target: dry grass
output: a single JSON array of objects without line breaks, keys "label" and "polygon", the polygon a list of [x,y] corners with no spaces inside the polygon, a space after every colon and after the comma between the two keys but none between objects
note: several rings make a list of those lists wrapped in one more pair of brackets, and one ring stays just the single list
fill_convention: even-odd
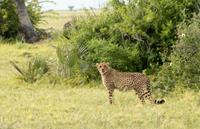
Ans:
[{"label": "dry grass", "polygon": [[52,128],[59,129],[97,129],[199,129],[200,125],[200,112],[199,103],[196,94],[189,92],[185,93],[182,97],[169,97],[166,104],[157,106],[148,104],[141,105],[135,95],[130,92],[127,93],[115,92],[115,104],[110,106],[107,102],[107,95],[105,90],[90,88],[80,88],[76,89],[66,88],[37,88],[29,86],[22,86],[16,85],[11,87],[1,86],[0,95],[0,111],[1,109],[0,118],[0,128],[9,128],[38,129],[43,128],[48,129]]},{"label": "dry grass", "polygon": [[[76,17],[82,17],[86,15],[85,11],[52,11],[48,12],[44,14],[45,18],[45,20],[44,18],[45,22],[40,24],[39,27],[44,29],[48,29],[51,28],[56,30],[57,31],[62,31],[64,24]],[[98,14],[99,12],[100,11],[96,11],[94,12]]]}]

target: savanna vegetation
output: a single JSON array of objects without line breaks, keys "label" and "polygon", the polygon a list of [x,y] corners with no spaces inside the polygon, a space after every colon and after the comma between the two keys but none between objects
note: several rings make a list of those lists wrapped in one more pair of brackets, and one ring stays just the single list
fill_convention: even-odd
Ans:
[{"label": "savanna vegetation", "polygon": [[[20,22],[15,2],[9,0],[4,0],[0,5],[0,112],[0,128],[20,128],[29,129],[42,128],[99,129],[166,129],[200,129],[200,91],[199,93],[200,84],[200,0],[131,0],[125,2],[120,0],[111,0],[105,7],[100,10],[60,11],[52,11],[42,12],[41,3],[36,0],[20,1],[25,3],[31,23],[40,40],[36,42],[28,42]],[[114,93],[114,105],[108,105],[107,93],[100,81],[100,77],[96,69],[95,64],[102,61],[109,62],[112,67],[121,71],[141,72],[147,75],[152,82],[153,94],[156,96],[165,98],[166,103],[159,106],[152,105],[148,103],[142,105],[136,95],[131,92],[118,92]]]}]

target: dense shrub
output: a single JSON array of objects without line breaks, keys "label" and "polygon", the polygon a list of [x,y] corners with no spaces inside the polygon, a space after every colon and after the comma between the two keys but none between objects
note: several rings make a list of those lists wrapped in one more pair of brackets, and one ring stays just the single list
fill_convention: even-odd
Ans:
[{"label": "dense shrub", "polygon": [[[194,0],[189,1],[187,0],[183,0],[179,1],[175,0],[131,0],[127,2],[122,2],[119,0],[112,0],[110,4],[104,9],[102,13],[96,15],[92,13],[88,13],[87,17],[82,19],[77,20],[74,27],[70,28],[70,32],[68,31],[66,37],[70,37],[70,41],[74,44],[79,46],[83,46],[87,49],[87,53],[80,57],[90,65],[102,61],[109,61],[111,65],[115,68],[120,69],[124,71],[141,71],[152,66],[156,67],[162,65],[166,61],[167,57],[171,52],[171,48],[177,38],[177,26],[180,22],[184,21],[188,21],[192,16],[192,14],[198,11],[198,1]],[[88,76],[95,75],[94,67],[89,67],[88,71],[90,71]]]},{"label": "dense shrub", "polygon": [[[12,38],[17,36],[17,35],[20,31],[20,26],[18,18],[16,11],[15,3],[11,0],[4,0],[4,1],[0,3],[0,36],[2,36],[6,38]],[[41,6],[39,4],[38,0],[31,0],[26,2],[27,8],[31,21],[35,27],[42,19],[42,15]]]},{"label": "dense shrub", "polygon": [[85,54],[82,58],[88,62],[90,62],[87,64],[91,67],[87,67],[90,68],[84,74],[88,75],[88,78],[96,78],[97,72],[95,65],[95,63],[102,61],[111,62],[111,66],[120,70],[131,71],[136,71],[141,70],[142,67],[140,58],[138,53],[137,48],[129,47],[125,47],[119,46],[116,44],[111,43],[105,40],[99,40],[95,39],[88,42],[87,45],[88,49],[87,50],[86,57]]},{"label": "dense shrub", "polygon": [[178,32],[179,38],[176,43],[173,47],[173,51],[170,57],[169,58],[170,62],[166,63],[162,66],[161,70],[158,74],[156,82],[158,87],[161,89],[166,92],[172,90],[177,86],[183,86],[187,88],[195,89],[199,89],[200,87],[200,15],[198,15],[194,17],[189,25],[182,23],[179,27]]}]

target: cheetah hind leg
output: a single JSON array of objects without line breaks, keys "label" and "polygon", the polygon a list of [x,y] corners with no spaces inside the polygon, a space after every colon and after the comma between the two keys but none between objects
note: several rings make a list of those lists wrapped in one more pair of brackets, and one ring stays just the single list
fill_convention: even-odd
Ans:
[{"label": "cheetah hind leg", "polygon": [[139,98],[143,106],[145,104],[145,100],[143,96],[139,96]]},{"label": "cheetah hind leg", "polygon": [[145,99],[143,95],[142,96],[142,92],[136,92],[136,94],[140,100],[143,106],[145,103]]},{"label": "cheetah hind leg", "polygon": [[147,89],[143,90],[143,92],[141,94],[140,98],[144,99],[148,99],[149,100],[151,104],[155,104],[155,99],[156,98],[152,97],[150,90],[145,90]]}]

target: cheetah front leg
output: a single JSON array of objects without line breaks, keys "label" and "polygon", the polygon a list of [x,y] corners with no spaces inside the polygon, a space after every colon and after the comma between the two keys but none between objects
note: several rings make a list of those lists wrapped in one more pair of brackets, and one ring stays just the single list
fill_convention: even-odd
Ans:
[{"label": "cheetah front leg", "polygon": [[112,104],[113,103],[113,99],[112,101],[113,98],[113,95],[114,89],[108,89],[108,91],[109,103]]}]

